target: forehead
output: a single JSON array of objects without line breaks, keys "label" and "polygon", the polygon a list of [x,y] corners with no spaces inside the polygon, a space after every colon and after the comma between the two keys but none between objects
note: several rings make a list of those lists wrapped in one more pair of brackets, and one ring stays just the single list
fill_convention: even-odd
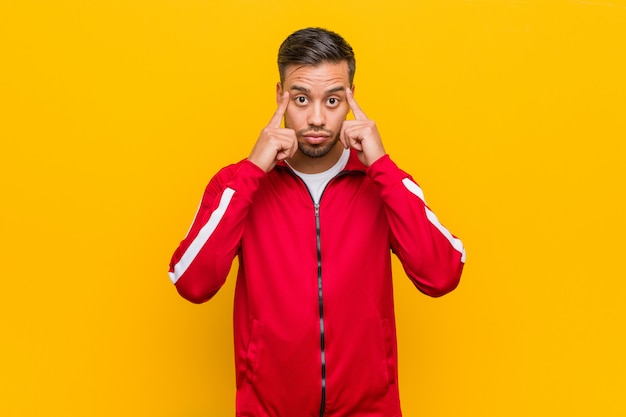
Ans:
[{"label": "forehead", "polygon": [[296,65],[291,65],[287,67],[285,72],[284,87],[287,90],[294,86],[302,87],[313,90],[319,88],[325,89],[340,86],[347,88],[349,87],[349,74],[347,62],[343,61],[338,63],[326,62],[315,66],[307,65],[302,66]]}]

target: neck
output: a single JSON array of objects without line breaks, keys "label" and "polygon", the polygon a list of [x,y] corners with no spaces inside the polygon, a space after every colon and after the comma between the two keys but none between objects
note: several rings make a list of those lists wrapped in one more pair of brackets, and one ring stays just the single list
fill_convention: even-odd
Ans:
[{"label": "neck", "polygon": [[339,140],[327,155],[317,158],[312,158],[305,155],[299,150],[296,153],[292,158],[288,159],[288,163],[293,169],[306,174],[314,174],[326,171],[336,164],[341,156],[344,149]]}]

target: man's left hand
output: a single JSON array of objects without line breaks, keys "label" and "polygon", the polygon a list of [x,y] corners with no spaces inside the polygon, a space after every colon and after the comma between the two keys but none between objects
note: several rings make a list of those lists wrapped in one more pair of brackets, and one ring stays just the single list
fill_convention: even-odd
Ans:
[{"label": "man's left hand", "polygon": [[352,148],[358,151],[358,156],[362,163],[368,167],[381,157],[386,153],[378,130],[374,121],[370,120],[361,109],[356,102],[350,89],[346,89],[346,95],[347,101],[354,115],[355,120],[344,120],[340,135],[340,139],[345,149]]}]

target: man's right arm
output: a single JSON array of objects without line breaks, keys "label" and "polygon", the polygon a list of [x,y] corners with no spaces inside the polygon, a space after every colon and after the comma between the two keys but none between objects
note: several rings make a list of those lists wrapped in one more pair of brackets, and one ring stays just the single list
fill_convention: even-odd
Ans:
[{"label": "man's right arm", "polygon": [[246,219],[252,200],[253,195],[266,173],[248,159],[237,164],[224,168],[211,180],[205,191],[200,206],[189,231],[175,252],[170,263],[169,276],[181,296],[194,303],[203,303],[213,297],[224,283],[229,272],[234,258],[239,249]]},{"label": "man's right arm", "polygon": [[297,141],[295,133],[292,129],[281,128],[281,123],[289,102],[289,94],[285,93],[277,98],[277,109],[267,125],[261,132],[248,158],[238,164],[223,169],[212,179],[207,187],[197,214],[187,235],[173,255],[170,265],[169,274],[179,293],[185,298],[195,303],[202,303],[214,296],[224,283],[232,265],[232,261],[239,249],[245,223],[253,195],[266,173],[272,170],[278,161],[292,157],[297,149]]}]

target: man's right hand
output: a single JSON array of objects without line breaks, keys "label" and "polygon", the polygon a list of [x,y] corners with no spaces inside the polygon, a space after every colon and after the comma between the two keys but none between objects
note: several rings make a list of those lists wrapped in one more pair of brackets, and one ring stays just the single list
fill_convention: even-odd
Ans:
[{"label": "man's right hand", "polygon": [[296,135],[294,129],[281,128],[281,123],[285,112],[289,103],[289,92],[285,92],[280,101],[277,109],[267,126],[263,129],[248,158],[252,162],[258,166],[266,172],[271,171],[278,161],[284,160],[293,157],[298,148]]}]

